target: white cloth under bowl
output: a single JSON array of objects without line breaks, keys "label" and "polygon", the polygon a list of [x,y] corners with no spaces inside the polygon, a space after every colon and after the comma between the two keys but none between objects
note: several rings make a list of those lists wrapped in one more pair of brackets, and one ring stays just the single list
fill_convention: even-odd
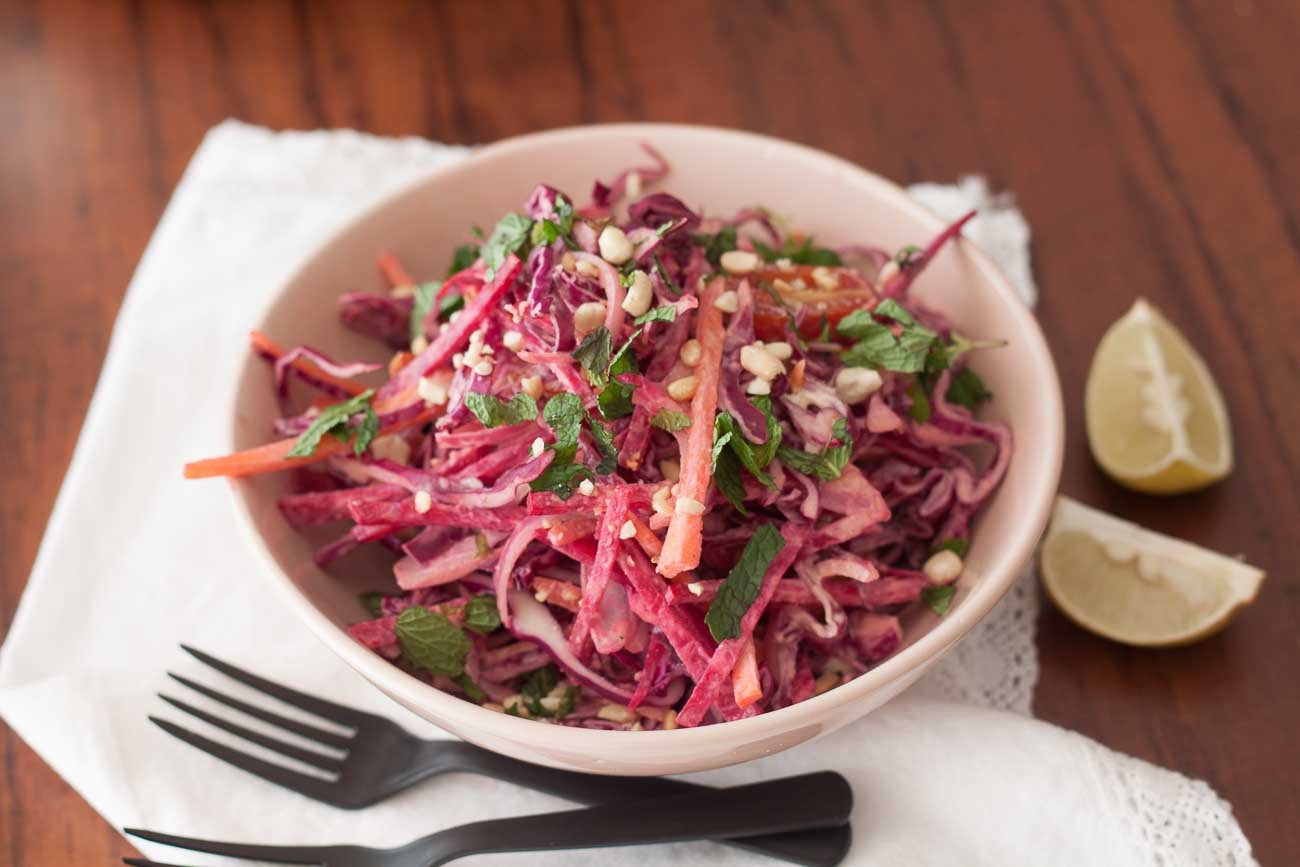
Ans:
[{"label": "white cloth under bowl", "polygon": [[[501,783],[460,775],[433,780],[360,814],[336,810],[262,783],[165,735],[145,719],[152,712],[209,732],[153,697],[158,689],[188,696],[164,676],[165,667],[228,686],[176,648],[182,640],[280,680],[393,718],[424,736],[439,733],[380,695],[323,648],[266,588],[238,536],[224,484],[184,482],[178,469],[185,460],[221,450],[228,422],[223,415],[232,354],[245,352],[247,330],[262,302],[319,240],[387,191],[466,151],[414,139],[388,140],[347,132],[277,133],[229,121],[209,132],[179,186],[127,292],[100,381],[32,575],[0,659],[0,714],[111,823],[220,839],[268,842],[396,844],[437,829],[471,820],[554,810],[566,804]],[[888,865],[1247,865],[1255,862],[1229,807],[1204,784],[1122,755],[1028,715],[1037,669],[1033,639],[1038,590],[1027,575],[992,615],[907,694],[838,733],[768,759],[696,777],[718,785],[832,767],[850,778],[857,796],[850,863]],[[917,198],[949,217],[978,204],[986,209],[966,232],[994,255],[1032,303],[1027,226],[1010,201],[991,198],[978,178],[954,186],[918,185]],[[712,844],[472,859],[475,864],[740,864],[759,859]],[[232,863],[143,843],[149,856],[191,864]]]}]

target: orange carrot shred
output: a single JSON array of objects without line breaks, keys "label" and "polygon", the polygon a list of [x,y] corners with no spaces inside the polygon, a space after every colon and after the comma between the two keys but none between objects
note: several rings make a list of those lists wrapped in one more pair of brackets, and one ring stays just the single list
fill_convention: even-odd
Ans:
[{"label": "orange carrot shred", "polygon": [[758,674],[757,659],[753,637],[746,639],[732,673],[733,690],[736,703],[742,709],[749,707],[762,697],[762,692]]},{"label": "orange carrot shred", "polygon": [[[184,477],[191,479],[218,477],[241,477],[279,471],[318,462],[350,448],[350,444],[330,437],[322,440],[312,455],[290,458],[285,456],[292,450],[299,438],[292,437],[224,456],[192,462],[184,466]],[[430,407],[418,415],[385,427],[379,433],[380,437],[424,424],[441,414],[442,407]]]},{"label": "orange carrot shred", "polygon": [[414,356],[410,352],[402,350],[395,353],[388,363],[388,367],[389,377],[394,376],[412,360]]},{"label": "orange carrot shred", "polygon": [[[702,290],[696,326],[696,336],[702,348],[701,358],[694,371],[698,381],[690,410],[692,423],[680,458],[679,499],[688,498],[702,504],[707,504],[711,478],[711,454],[724,332],[722,312],[714,303],[725,287],[725,280],[717,276]],[[699,565],[702,548],[703,516],[674,509],[656,571],[670,578]]]},{"label": "orange carrot shred", "polygon": [[391,287],[414,286],[415,282],[397,258],[390,252],[385,250],[378,253],[377,264],[380,272]]}]

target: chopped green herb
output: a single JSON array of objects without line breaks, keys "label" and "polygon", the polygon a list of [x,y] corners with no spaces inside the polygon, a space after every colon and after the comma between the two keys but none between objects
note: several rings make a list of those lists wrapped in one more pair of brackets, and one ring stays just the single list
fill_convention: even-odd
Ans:
[{"label": "chopped green herb", "polygon": [[925,387],[920,380],[913,380],[907,387],[906,394],[911,403],[908,412],[909,417],[921,424],[929,421],[931,416],[931,403]]},{"label": "chopped green herb", "polygon": [[533,398],[525,392],[519,392],[506,403],[489,394],[471,392],[465,396],[465,405],[485,427],[490,428],[506,425],[512,425],[537,418],[537,406]]},{"label": "chopped green herb", "polygon": [[572,497],[578,485],[582,480],[594,478],[594,472],[587,466],[570,462],[560,462],[558,457],[530,485],[532,491],[549,491],[555,493],[561,500],[566,501]]},{"label": "chopped green herb", "polygon": [[[455,248],[452,260],[448,268],[447,278],[473,265],[480,255],[480,246],[475,244],[464,244]],[[480,238],[482,236],[481,230],[476,230]]]},{"label": "chopped green herb", "polygon": [[617,451],[613,445],[613,434],[605,425],[592,417],[590,413],[586,413],[586,418],[592,439],[601,455],[601,459],[596,468],[597,474],[607,475],[617,470]]},{"label": "chopped green herb", "polygon": [[682,295],[682,290],[670,277],[665,270],[657,252],[653,256],[656,269],[660,276],[671,293],[676,296]]},{"label": "chopped green herb", "polygon": [[[838,333],[859,341],[842,354],[842,361],[848,366],[869,367],[873,366],[904,373],[918,373],[926,369],[933,349],[942,345],[936,333],[918,324],[904,308],[892,299],[887,299],[876,306],[874,311],[856,310],[844,317],[837,326]],[[890,326],[877,321],[877,317],[891,319],[901,326],[899,336],[895,336]]]},{"label": "chopped green herb", "polygon": [[561,393],[550,398],[544,407],[543,416],[545,422],[554,432],[556,440],[552,447],[557,453],[557,463],[560,456],[569,461],[575,452],[585,412],[581,400],[577,395],[569,393]]},{"label": "chopped green herb", "polygon": [[520,690],[521,702],[533,717],[563,718],[571,712],[579,694],[578,688],[567,684],[562,691],[556,694],[560,683],[558,676],[553,666],[547,666],[531,673],[526,679]]},{"label": "chopped green herb", "polygon": [[937,553],[943,551],[951,551],[961,557],[965,557],[969,548],[969,540],[958,538],[949,538],[940,542],[932,549],[931,554]]},{"label": "chopped green herb", "polygon": [[741,468],[738,460],[732,452],[722,449],[715,459],[712,475],[714,482],[729,502],[743,517],[750,514],[743,502],[745,493],[744,485],[740,475]]},{"label": "chopped green herb", "polygon": [[508,254],[521,250],[528,241],[530,235],[531,221],[519,214],[511,212],[506,214],[498,223],[492,234],[481,247],[481,256],[490,273],[494,273],[504,262]]},{"label": "chopped green herb", "polygon": [[651,420],[651,425],[669,432],[677,432],[691,426],[692,420],[688,414],[662,408]]},{"label": "chopped green herb", "polygon": [[720,641],[739,637],[742,618],[758,596],[766,573],[772,561],[785,546],[785,540],[771,524],[764,524],[758,528],[750,538],[739,558],[722,583],[705,617],[705,622],[715,640]]},{"label": "chopped green herb", "polygon": [[777,455],[788,468],[805,475],[827,481],[838,479],[849,462],[853,446],[853,442],[848,433],[845,419],[839,418],[832,427],[834,441],[839,445],[829,444],[817,453],[813,453],[785,446],[779,449]]},{"label": "chopped green herb", "polygon": [[487,698],[486,693],[464,673],[454,678],[456,683],[470,700],[480,704]]},{"label": "chopped green herb", "polygon": [[764,396],[756,396],[751,399],[751,403],[764,412],[766,420],[767,440],[761,445],[754,444],[745,438],[733,416],[727,411],[719,412],[715,418],[713,458],[716,467],[719,450],[725,445],[733,452],[745,469],[766,487],[773,488],[775,483],[765,469],[779,449],[782,436],[781,428],[772,411],[770,399]]},{"label": "chopped green herb", "polygon": [[673,305],[664,305],[652,308],[640,316],[636,317],[633,321],[634,326],[641,326],[653,322],[674,322],[677,316],[677,308]]},{"label": "chopped green herb", "polygon": [[383,599],[396,596],[393,594],[388,594],[376,591],[372,591],[359,594],[358,599],[365,610],[370,614],[372,618],[379,618],[384,616],[383,607]]},{"label": "chopped green herb", "polygon": [[992,398],[992,394],[987,388],[981,378],[971,368],[967,367],[961,370],[952,377],[946,395],[948,402],[964,406],[971,409],[975,409],[982,403]]},{"label": "chopped green herb", "polygon": [[464,605],[463,623],[465,628],[484,635],[491,633],[500,627],[501,623],[496,602],[492,596],[484,595],[472,596]]},{"label": "chopped green herb", "polygon": [[900,268],[904,268],[912,266],[915,262],[924,252],[920,247],[909,245],[899,249],[893,259]]},{"label": "chopped green herb", "polygon": [[556,441],[550,448],[556,452],[555,459],[531,485],[533,491],[552,491],[563,500],[570,498],[580,480],[594,477],[592,469],[584,465],[573,463],[583,420],[588,417],[580,398],[573,394],[563,393],[550,398],[543,410],[543,418],[555,433]]},{"label": "chopped green herb", "polygon": [[640,372],[635,355],[630,349],[630,340],[617,353],[609,366],[607,383],[598,396],[598,408],[604,417],[611,420],[624,417],[631,414],[634,408],[631,398],[634,389],[631,385],[618,381],[617,377],[623,374]]},{"label": "chopped green herb", "polygon": [[571,232],[574,218],[574,210],[572,204],[562,196],[556,196],[554,213],[533,223],[530,234],[530,240],[533,245],[548,245],[560,238],[567,238]]},{"label": "chopped green herb", "polygon": [[465,661],[470,649],[470,642],[464,632],[443,615],[419,606],[414,606],[403,611],[398,617],[396,623],[396,633],[404,656],[410,663],[435,675],[454,677],[463,674]]},{"label": "chopped green herb", "polygon": [[700,234],[693,236],[693,241],[697,244],[704,247],[706,259],[712,264],[717,266],[723,253],[737,249],[737,234],[734,226],[726,226],[713,235],[705,234]]},{"label": "chopped green herb", "polygon": [[608,380],[608,370],[613,352],[610,331],[602,326],[584,337],[582,341],[572,353],[572,357],[583,367],[592,386],[596,388],[603,388]]},{"label": "chopped green herb", "polygon": [[804,238],[801,244],[795,242],[794,238],[787,238],[779,249],[770,247],[755,239],[750,238],[754,249],[766,262],[775,262],[780,259],[789,259],[792,264],[803,265],[837,267],[843,264],[841,257],[832,249],[813,246],[813,238],[809,236]]},{"label": "chopped green herb", "polygon": [[921,590],[921,600],[937,615],[942,616],[948,611],[957,588],[951,584],[941,586],[927,586]]},{"label": "chopped green herb", "polygon": [[313,455],[324,434],[329,433],[346,442],[349,437],[349,422],[352,416],[361,413],[365,416],[357,428],[353,445],[354,453],[359,457],[378,433],[379,423],[370,401],[375,392],[369,389],[341,403],[324,408],[301,435],[286,457],[305,457]]}]

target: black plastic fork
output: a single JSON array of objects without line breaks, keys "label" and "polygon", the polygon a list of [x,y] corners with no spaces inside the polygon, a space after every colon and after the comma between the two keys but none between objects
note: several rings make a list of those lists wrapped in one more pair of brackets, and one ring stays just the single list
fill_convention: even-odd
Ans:
[{"label": "black plastic fork", "polygon": [[[547,768],[508,758],[460,741],[420,739],[386,718],[302,693],[244,670],[184,644],[184,651],[225,675],[276,699],[353,731],[343,735],[255,706],[170,671],[170,677],[208,698],[345,755],[338,757],[307,749],[252,730],[167,695],[159,696],[176,708],[214,726],[278,754],[300,761],[335,776],[326,780],[264,760],[154,716],[148,718],[170,734],[211,755],[263,779],[322,802],[346,809],[362,809],[431,776],[453,771],[480,774],[584,804],[626,803],[710,791],[707,787],[668,778],[598,776]],[[730,845],[799,864],[828,865],[840,863],[852,841],[849,825],[810,832],[786,831],[721,841]]]},{"label": "black plastic fork", "polygon": [[[355,846],[294,847],[226,843],[188,838],[129,828],[126,833],[150,841],[208,853],[283,863],[312,864],[324,867],[435,867],[461,857],[477,854],[583,848],[730,838],[772,831],[808,830],[843,825],[852,810],[852,792],[842,776],[833,772],[821,772],[717,790],[706,790],[640,803],[628,801],[563,812],[477,822],[445,829],[398,848],[384,850]],[[139,859],[123,859],[128,864],[151,864]]]}]

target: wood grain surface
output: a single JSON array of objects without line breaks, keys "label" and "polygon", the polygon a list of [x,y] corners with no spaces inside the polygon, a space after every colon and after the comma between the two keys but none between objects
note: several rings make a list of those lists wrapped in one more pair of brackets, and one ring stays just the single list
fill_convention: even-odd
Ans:
[{"label": "wood grain surface", "polygon": [[[1221,636],[1170,652],[1128,649],[1091,636],[1043,606],[1036,713],[1121,750],[1206,780],[1231,803],[1263,864],[1291,864],[1300,847],[1300,753],[1294,741],[1300,718],[1300,596],[1294,570],[1300,499],[1300,5],[1292,0],[1066,0],[698,3],[686,2],[424,3],[0,1],[0,404],[6,413],[4,470],[0,475],[0,637],[7,631],[76,439],[125,287],[176,182],[206,129],[228,116],[278,128],[345,127],[473,144],[551,126],[615,120],[668,120],[743,127],[819,146],[903,183],[979,173],[1015,195],[1032,224],[1041,318],[1061,367],[1069,429],[1063,490],[1082,500],[1247,559],[1271,572],[1260,599]],[[1082,416],[1083,375],[1097,339],[1139,294],[1159,305],[1203,352],[1223,388],[1236,427],[1238,467],[1229,480],[1201,494],[1168,500],[1132,495],[1106,480],[1088,458]],[[108,864],[130,847],[12,733],[0,726],[0,864]]]}]

